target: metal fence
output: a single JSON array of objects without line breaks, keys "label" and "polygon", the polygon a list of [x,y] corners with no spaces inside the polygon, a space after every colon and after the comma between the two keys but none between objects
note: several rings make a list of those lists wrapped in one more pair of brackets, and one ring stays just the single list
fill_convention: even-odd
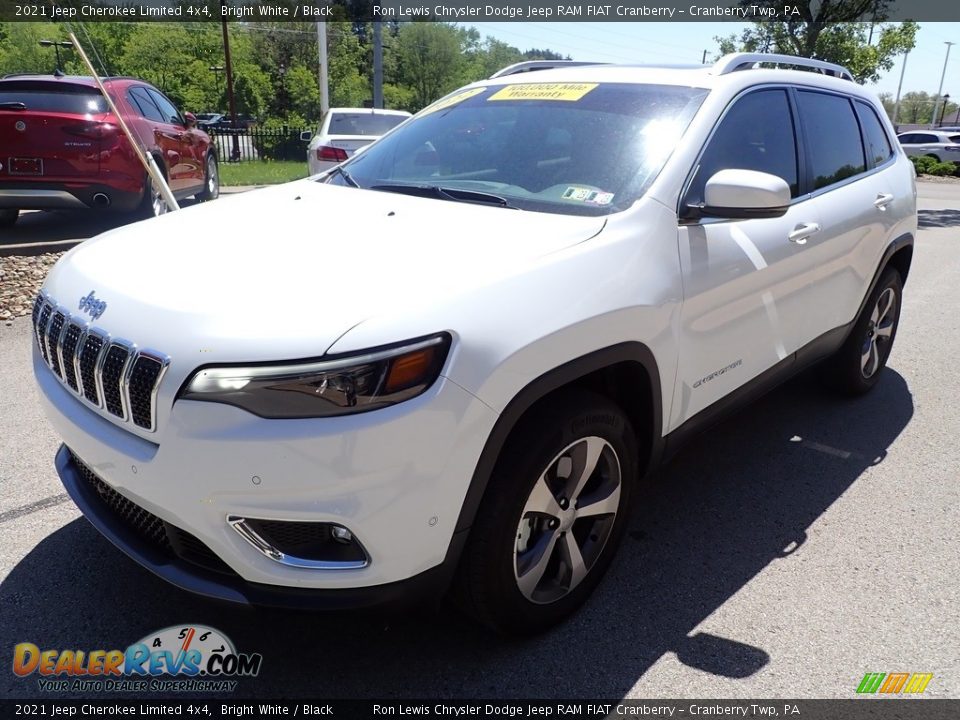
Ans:
[{"label": "metal fence", "polygon": [[300,138],[302,132],[312,130],[311,128],[297,128],[285,126],[278,128],[260,128],[255,126],[241,129],[206,129],[213,139],[220,162],[262,160],[280,160],[305,161],[307,143]]}]

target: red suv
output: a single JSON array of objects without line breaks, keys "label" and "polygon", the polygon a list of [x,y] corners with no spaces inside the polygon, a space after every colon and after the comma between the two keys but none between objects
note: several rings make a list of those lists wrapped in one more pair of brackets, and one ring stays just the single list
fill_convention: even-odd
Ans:
[{"label": "red suv", "polygon": [[[13,225],[21,209],[108,208],[151,216],[164,212],[166,208],[92,78],[75,76],[16,75],[0,78],[0,227]],[[190,113],[182,114],[164,94],[144,81],[131,78],[105,78],[103,83],[142,148],[153,155],[177,199],[195,196],[201,200],[212,200],[219,195],[218,164],[210,136],[196,127],[196,120]]]}]

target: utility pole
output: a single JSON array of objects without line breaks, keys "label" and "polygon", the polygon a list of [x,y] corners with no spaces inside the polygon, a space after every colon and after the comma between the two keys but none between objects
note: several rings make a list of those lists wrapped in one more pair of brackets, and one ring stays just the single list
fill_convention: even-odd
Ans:
[{"label": "utility pole", "polygon": [[940,106],[941,100],[941,95],[949,58],[951,46],[956,43],[948,41],[944,41],[947,46],[947,50],[939,87],[935,104],[931,120],[930,129],[936,128],[936,120]]},{"label": "utility pole", "polygon": [[901,97],[901,91],[908,57],[910,52],[908,49],[905,54],[900,77],[892,118],[892,123],[896,130],[899,113]]},{"label": "utility pole", "polygon": [[[232,137],[232,142],[231,161],[240,161],[239,137],[237,133],[238,129],[234,92],[234,86],[231,55],[230,50],[227,22],[224,18],[222,21],[222,30],[225,60],[225,70],[227,87],[228,101],[232,125],[231,133]],[[221,0],[221,8],[224,4],[224,0]]]},{"label": "utility pole", "polygon": [[321,102],[321,115],[325,114],[329,109],[328,67],[327,41],[325,23],[317,21],[316,27],[318,42],[318,50],[319,62],[318,79],[320,88]]},{"label": "utility pole", "polygon": [[706,65],[707,56],[708,50],[704,49],[701,63],[702,65]]},{"label": "utility pole", "polygon": [[374,51],[373,56],[374,69],[373,82],[373,104],[374,108],[383,108],[383,57],[382,34],[382,23],[376,20],[373,24]]}]

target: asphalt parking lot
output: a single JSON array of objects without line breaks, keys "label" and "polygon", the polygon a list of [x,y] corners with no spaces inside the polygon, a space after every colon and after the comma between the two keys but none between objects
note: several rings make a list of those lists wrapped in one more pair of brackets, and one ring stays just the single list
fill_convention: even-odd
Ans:
[{"label": "asphalt parking lot", "polygon": [[[41,413],[29,368],[29,318],[0,329],[0,631],[0,663],[9,664],[14,643],[33,642],[42,648],[119,649],[160,628],[183,623],[205,623],[225,632],[241,651],[264,654],[261,676],[239,682],[236,697],[678,698],[851,697],[865,672],[932,672],[926,696],[960,697],[960,557],[956,547],[960,525],[960,372],[960,184],[920,184],[921,227],[897,339],[885,376],[872,394],[856,401],[840,400],[822,390],[811,372],[799,377],[696,440],[656,476],[633,513],[630,534],[600,590],[575,618],[543,637],[516,642],[492,636],[446,608],[403,617],[332,616],[226,607],[189,596],[140,569],[99,535],[65,497],[52,465],[58,442]],[[0,697],[37,697],[36,678],[21,679],[0,671]]]}]

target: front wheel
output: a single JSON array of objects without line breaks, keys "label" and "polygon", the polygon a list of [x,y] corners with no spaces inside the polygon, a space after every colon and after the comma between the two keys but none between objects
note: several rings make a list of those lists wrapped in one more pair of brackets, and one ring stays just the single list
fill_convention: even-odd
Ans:
[{"label": "front wheel", "polygon": [[19,214],[19,209],[3,208],[5,209],[0,209],[0,227],[12,227],[17,221]]},{"label": "front wheel", "polygon": [[599,395],[572,390],[557,396],[523,422],[514,433],[497,464],[467,544],[458,577],[455,595],[466,612],[490,627],[509,634],[530,634],[542,631],[569,616],[587,599],[609,566],[625,528],[630,495],[637,476],[636,442],[629,420],[618,407]]},{"label": "front wheel", "polygon": [[203,202],[212,201],[219,197],[220,191],[220,184],[218,168],[218,163],[212,154],[207,157],[205,165],[204,184],[203,190],[196,195],[197,200]]}]

